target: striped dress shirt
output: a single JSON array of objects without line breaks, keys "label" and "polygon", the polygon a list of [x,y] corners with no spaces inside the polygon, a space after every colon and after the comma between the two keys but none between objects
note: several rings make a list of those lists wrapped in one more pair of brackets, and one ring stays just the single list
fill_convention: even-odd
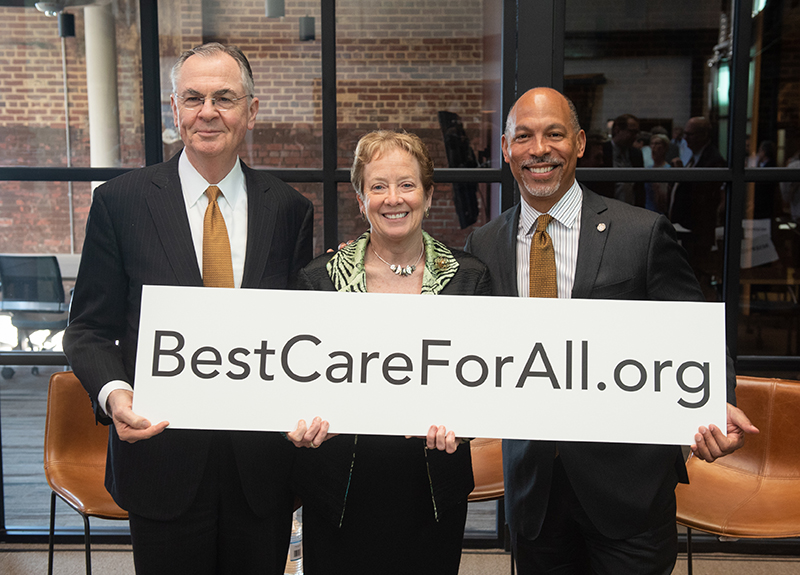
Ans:
[{"label": "striped dress shirt", "polygon": [[[574,281],[580,233],[580,221],[582,205],[582,190],[575,180],[572,186],[567,192],[548,212],[553,218],[546,231],[551,236],[555,255],[558,298],[570,298]],[[536,221],[541,214],[522,199],[517,234],[517,280],[519,297],[529,297],[529,267],[531,239],[536,229]]]}]

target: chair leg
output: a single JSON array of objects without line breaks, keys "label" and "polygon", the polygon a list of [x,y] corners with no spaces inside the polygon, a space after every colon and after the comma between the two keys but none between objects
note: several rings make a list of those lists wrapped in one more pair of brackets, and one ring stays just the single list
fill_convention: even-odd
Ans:
[{"label": "chair leg", "polygon": [[89,517],[85,515],[81,514],[84,521],[85,533],[85,553],[86,575],[91,575],[91,561],[90,538],[90,532]]},{"label": "chair leg", "polygon": [[691,536],[691,528],[687,528],[687,575],[692,575],[693,573],[692,557]]},{"label": "chair leg", "polygon": [[48,565],[48,575],[52,575],[53,571],[54,545],[55,512],[56,508],[56,496],[55,492],[51,492],[50,526],[49,535]]}]

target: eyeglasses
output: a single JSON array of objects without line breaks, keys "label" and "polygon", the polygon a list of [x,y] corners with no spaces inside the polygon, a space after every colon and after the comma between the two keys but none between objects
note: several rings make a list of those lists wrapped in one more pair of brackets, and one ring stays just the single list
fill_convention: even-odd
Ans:
[{"label": "eyeglasses", "polygon": [[204,106],[206,100],[210,100],[213,108],[214,107],[219,111],[227,111],[233,109],[237,104],[239,100],[250,97],[252,95],[247,95],[235,98],[224,96],[213,97],[209,98],[197,96],[175,96],[182,104],[185,109],[193,110],[200,109]]}]

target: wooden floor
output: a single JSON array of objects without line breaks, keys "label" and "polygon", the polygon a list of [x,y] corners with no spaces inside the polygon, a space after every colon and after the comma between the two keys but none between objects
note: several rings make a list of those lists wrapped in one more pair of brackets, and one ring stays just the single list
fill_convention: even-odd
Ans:
[{"label": "wooden floor", "polygon": [[[50,491],[43,472],[43,452],[47,389],[50,374],[62,368],[40,367],[38,374],[32,374],[30,366],[14,367],[15,373],[10,379],[0,378],[0,432],[2,436],[5,501],[5,527],[24,528],[46,528],[49,524]],[[492,502],[471,504],[466,529],[474,534],[490,538],[496,529],[496,504]],[[56,522],[57,527],[83,527],[81,517],[58,499]],[[91,529],[125,526],[126,522],[93,520]]]}]

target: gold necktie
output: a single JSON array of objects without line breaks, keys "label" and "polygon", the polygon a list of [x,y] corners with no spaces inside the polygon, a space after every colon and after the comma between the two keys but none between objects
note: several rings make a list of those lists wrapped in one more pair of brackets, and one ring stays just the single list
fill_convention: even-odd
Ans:
[{"label": "gold necktie", "polygon": [[209,186],[206,192],[209,202],[204,216],[203,231],[203,282],[205,287],[216,287],[233,288],[234,284],[229,237],[225,223],[217,201],[221,191],[217,186]]},{"label": "gold necktie", "polygon": [[529,297],[554,298],[558,297],[556,278],[556,271],[554,250],[551,238],[546,229],[553,217],[548,214],[541,214],[537,221],[537,228],[531,239],[530,260]]}]

